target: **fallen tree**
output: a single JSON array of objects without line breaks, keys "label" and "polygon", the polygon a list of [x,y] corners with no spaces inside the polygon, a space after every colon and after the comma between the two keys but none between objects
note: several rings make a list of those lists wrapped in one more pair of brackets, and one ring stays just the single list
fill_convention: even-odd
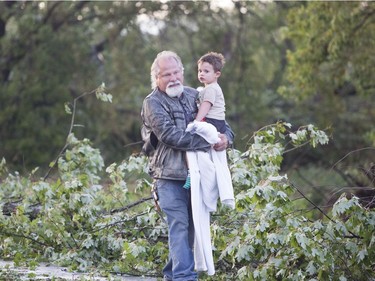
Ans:
[{"label": "fallen tree", "polygon": [[[311,125],[292,130],[291,124],[279,122],[263,128],[253,134],[249,141],[247,150],[243,152],[233,149],[228,151],[229,161],[236,201],[236,210],[229,210],[219,204],[217,212],[212,215],[212,241],[215,246],[214,257],[217,274],[212,277],[202,275],[201,280],[299,280],[303,279],[320,280],[371,280],[374,276],[374,256],[375,211],[362,205],[358,197],[343,192],[328,212],[317,206],[284,174],[280,174],[283,157],[289,151],[309,145],[313,147],[327,143],[328,139],[325,133]],[[0,213],[0,252],[2,258],[11,259],[17,264],[27,264],[44,261],[68,267],[74,270],[124,273],[133,275],[158,276],[168,257],[166,224],[150,200],[151,181],[147,174],[147,159],[142,155],[133,155],[120,163],[113,163],[104,169],[104,163],[99,150],[92,147],[88,139],[78,140],[72,131],[68,136],[66,146],[51,166],[55,167],[54,179],[46,177],[34,181],[33,171],[28,177],[7,171],[5,160],[0,164],[0,207],[6,215]],[[310,215],[313,209],[324,215],[320,220]]]}]

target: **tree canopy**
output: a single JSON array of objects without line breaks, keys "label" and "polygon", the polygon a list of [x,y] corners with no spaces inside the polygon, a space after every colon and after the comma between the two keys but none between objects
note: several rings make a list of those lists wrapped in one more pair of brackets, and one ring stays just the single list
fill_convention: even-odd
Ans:
[{"label": "tree canopy", "polygon": [[[239,149],[246,148],[246,139],[256,130],[268,124],[283,120],[299,125],[313,123],[330,131],[332,141],[328,147],[298,155],[290,154],[284,161],[285,169],[313,163],[329,167],[347,153],[374,145],[374,75],[372,69],[374,57],[374,4],[370,2],[264,2],[234,1],[228,6],[221,6],[212,1],[74,1],[6,1],[0,3],[0,79],[0,155],[17,170],[29,171],[39,165],[44,172],[64,144],[69,122],[63,108],[83,93],[104,83],[113,97],[113,105],[103,105],[91,99],[81,99],[79,109],[76,113],[77,124],[74,129],[77,137],[88,137],[102,152],[106,163],[117,161],[140,151],[140,111],[142,100],[150,91],[149,67],[157,52],[166,49],[176,50],[184,62],[186,83],[195,87],[200,86],[196,76],[196,61],[202,54],[212,50],[223,53],[227,61],[220,80],[226,99],[228,120],[236,133],[235,146]],[[358,155],[363,163],[368,163],[374,155],[365,152]],[[357,160],[348,156],[344,165],[358,168]]]}]

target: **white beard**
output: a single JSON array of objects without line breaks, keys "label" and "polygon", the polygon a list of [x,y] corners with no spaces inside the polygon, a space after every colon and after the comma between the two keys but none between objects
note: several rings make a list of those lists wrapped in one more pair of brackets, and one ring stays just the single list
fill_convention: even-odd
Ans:
[{"label": "white beard", "polygon": [[[166,94],[171,98],[180,97],[183,91],[183,85],[179,82],[170,82],[172,83],[168,83],[166,90]],[[173,87],[169,87],[172,85],[174,85]],[[175,85],[178,84],[178,86]]]}]

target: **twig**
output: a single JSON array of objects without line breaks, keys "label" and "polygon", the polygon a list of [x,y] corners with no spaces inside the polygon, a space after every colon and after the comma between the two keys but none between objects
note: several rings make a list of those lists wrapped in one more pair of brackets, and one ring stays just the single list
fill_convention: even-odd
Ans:
[{"label": "twig", "polygon": [[317,209],[327,218],[334,223],[337,223],[331,218],[318,206],[308,198],[304,195],[304,193],[299,189],[294,184],[290,183],[292,187],[296,189],[301,196]]},{"label": "twig", "polygon": [[22,235],[15,233],[9,233],[5,231],[1,231],[0,233],[4,234],[8,236],[23,238],[33,241],[35,243],[45,247],[51,245],[46,244],[35,239],[29,236]]},{"label": "twig", "polygon": [[110,214],[112,214],[128,210],[129,209],[138,205],[142,204],[142,203],[152,199],[154,198],[151,196],[149,197],[143,198],[138,201],[132,203],[124,207],[116,209],[110,211]]},{"label": "twig", "polygon": [[362,148],[355,150],[354,150],[348,153],[334,164],[332,167],[332,169],[342,161],[346,158],[353,153],[365,150],[375,150],[375,148],[373,147],[364,147],[366,148]]},{"label": "twig", "polygon": [[[291,183],[289,184],[298,191],[304,199],[305,199],[311,204],[318,210],[327,218],[332,222],[334,223],[338,223],[335,221],[331,218],[318,206],[309,199],[303,194],[301,190],[299,190],[296,186]],[[348,232],[353,236],[348,236],[346,235],[343,237],[348,238],[358,238],[362,239],[364,237],[359,236],[348,230]]]},{"label": "twig", "polygon": [[[87,95],[92,95],[90,94],[96,93],[97,89],[95,89],[90,92],[86,92],[75,98],[73,102],[73,106],[71,122],[69,130],[67,137],[67,140],[71,134],[73,130],[75,120],[76,108],[77,101]],[[49,176],[52,170],[56,165],[58,161],[58,160],[65,151],[69,145],[68,141],[66,141],[65,145],[64,146],[58,154],[53,163],[50,167],[43,179],[44,182]]]},{"label": "twig", "polygon": [[309,141],[306,141],[306,142],[294,147],[284,151],[283,154],[285,154],[297,149],[298,149],[304,146],[309,144]]}]

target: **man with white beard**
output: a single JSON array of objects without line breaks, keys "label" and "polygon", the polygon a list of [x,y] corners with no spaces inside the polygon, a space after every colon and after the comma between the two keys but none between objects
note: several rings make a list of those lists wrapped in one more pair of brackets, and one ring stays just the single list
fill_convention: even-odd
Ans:
[{"label": "man with white beard", "polygon": [[[169,235],[168,239],[169,249],[169,259],[163,270],[164,280],[182,281],[197,280],[197,273],[194,269],[193,245],[194,241],[194,230],[191,207],[190,190],[183,187],[188,171],[186,161],[186,151],[207,151],[212,147],[205,139],[198,135],[185,131],[188,124],[194,120],[198,111],[196,101],[198,97],[198,91],[193,88],[184,86],[183,65],[179,56],[171,51],[162,51],[155,59],[151,67],[151,84],[153,91],[144,100],[141,115],[143,123],[142,129],[143,151],[149,158],[149,173],[153,177],[159,205],[167,217]],[[214,145],[214,149],[220,151],[225,150],[233,141],[234,135],[228,124],[225,134],[219,134],[220,141]]]}]

